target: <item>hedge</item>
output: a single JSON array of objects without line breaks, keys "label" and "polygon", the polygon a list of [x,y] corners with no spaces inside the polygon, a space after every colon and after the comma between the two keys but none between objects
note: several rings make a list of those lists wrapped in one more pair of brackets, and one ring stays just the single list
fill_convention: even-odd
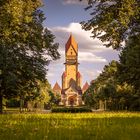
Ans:
[{"label": "hedge", "polygon": [[55,113],[68,113],[66,112],[71,113],[77,113],[88,112],[92,112],[92,110],[90,108],[86,107],[53,107],[51,111]]}]

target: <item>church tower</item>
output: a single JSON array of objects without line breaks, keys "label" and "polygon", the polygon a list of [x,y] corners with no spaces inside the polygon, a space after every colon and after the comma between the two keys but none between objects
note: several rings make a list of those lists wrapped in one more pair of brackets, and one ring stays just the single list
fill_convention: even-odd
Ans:
[{"label": "church tower", "polygon": [[82,97],[81,82],[81,75],[79,71],[78,70],[78,64],[79,66],[78,59],[78,45],[73,36],[71,34],[65,46],[65,70],[62,75],[62,93],[61,102],[65,105],[80,105],[82,104],[82,100],[81,95]]}]

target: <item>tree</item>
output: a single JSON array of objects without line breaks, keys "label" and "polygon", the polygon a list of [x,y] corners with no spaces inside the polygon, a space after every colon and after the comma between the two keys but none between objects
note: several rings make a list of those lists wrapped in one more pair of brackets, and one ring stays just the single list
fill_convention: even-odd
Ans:
[{"label": "tree", "polygon": [[[139,40],[140,36],[140,1],[138,0],[88,0],[89,4],[89,6],[85,9],[87,10],[92,8],[93,10],[91,14],[92,18],[86,22],[82,22],[82,27],[86,30],[92,30],[93,35],[93,39],[95,37],[99,38],[102,42],[105,42],[106,47],[114,47],[112,48],[117,49],[121,48],[122,50],[121,54],[120,55],[120,65],[118,62],[117,67],[115,74],[117,76],[111,78],[111,74],[109,77],[109,73],[104,72],[97,78],[100,84],[104,83],[105,87],[109,81],[115,83],[112,85],[116,84],[116,91],[118,86],[120,86],[123,90],[123,92],[118,90],[117,95],[117,101],[121,103],[123,110],[125,105],[126,106],[130,109],[130,108],[134,110],[139,108],[140,106],[140,90],[139,86],[140,80],[140,61],[139,63],[140,57],[140,44]],[[128,91],[125,87],[129,88],[127,89],[133,89]],[[123,46],[122,48],[122,44],[126,44]]]},{"label": "tree", "polygon": [[[102,72],[93,83],[92,82],[89,88],[85,94],[84,97],[86,104],[91,105],[89,106],[94,106],[95,108],[99,108],[99,101],[106,102],[105,106],[107,106],[107,104],[112,104],[114,100],[116,97],[116,88],[117,82],[116,75],[118,63],[118,62],[114,60],[110,62],[109,65],[105,65],[103,70]],[[110,105],[108,105],[108,106],[110,110]]]},{"label": "tree", "polygon": [[92,30],[93,38],[96,37],[97,37],[103,42],[105,42],[105,45],[108,47],[113,47],[114,49],[119,48],[122,46],[123,41],[125,41],[128,37],[138,33],[140,33],[140,1],[138,0],[88,0],[89,2],[89,6],[85,10],[93,8],[92,9],[91,15],[92,17],[90,20],[82,22],[82,27],[86,30]]},{"label": "tree", "polygon": [[140,35],[136,35],[138,36],[134,36],[130,38],[129,39],[126,44],[126,46],[122,51],[120,55],[120,62],[118,74],[120,78],[120,81],[125,81],[133,86],[134,86],[134,87],[136,91],[140,91],[140,86],[139,88],[140,80]]},{"label": "tree", "polygon": [[3,97],[6,98],[17,97],[17,96],[24,100],[28,96],[38,96],[40,88],[37,82],[38,80],[44,82],[45,82],[46,78],[47,65],[49,64],[50,60],[55,60],[59,58],[59,54],[57,50],[59,45],[54,43],[54,37],[50,31],[46,28],[44,28],[42,24],[45,19],[42,11],[38,9],[41,5],[40,0],[27,0],[29,1],[23,0],[0,0],[1,5],[0,6],[0,64],[0,112],[2,112],[2,101]]},{"label": "tree", "polygon": [[110,62],[109,65],[105,65],[102,72],[97,78],[96,80],[98,87],[96,90],[98,99],[99,100],[103,102],[104,102],[104,108],[107,109],[113,109],[111,108],[115,109],[116,107],[115,103],[117,98],[116,94],[116,90],[117,80],[116,75],[118,63],[118,62],[114,60]]},{"label": "tree", "polygon": [[120,63],[118,67],[118,75],[120,83],[124,83],[125,82],[132,86],[134,89],[133,101],[132,103],[134,109],[134,103],[135,105],[135,106],[140,107],[140,76],[140,42],[139,37],[140,39],[140,34],[137,34],[137,35],[130,37],[126,43],[126,47],[124,48],[123,49],[120,55]]},{"label": "tree", "polygon": [[50,98],[49,103],[50,106],[55,105],[59,105],[59,103],[61,100],[61,98],[60,93],[55,93],[51,90],[50,89],[49,94]]},{"label": "tree", "polygon": [[[86,93],[84,95],[84,99],[86,104],[90,106],[95,106],[93,107],[97,108],[100,106],[99,102],[103,104],[102,107],[104,106],[105,109],[116,110],[139,110],[140,106],[140,100],[139,83],[139,79],[135,79],[135,76],[138,77],[139,75],[139,56],[140,52],[135,48],[134,44],[129,44],[131,42],[130,40],[128,44],[131,46],[124,48],[124,49],[121,54],[120,59],[121,59],[120,63],[116,61],[112,61],[112,62],[105,66],[102,72],[97,78],[90,86]],[[135,37],[135,43],[137,39]],[[129,52],[133,50],[133,53]]]},{"label": "tree", "polygon": [[49,102],[50,98],[49,93],[52,89],[51,90],[51,86],[47,80],[44,82],[38,81],[38,84],[40,88],[39,93],[39,94],[36,98],[35,96],[29,97],[28,95],[26,99],[25,97],[25,102],[26,108],[29,110],[33,110],[31,109],[36,108],[40,109],[44,108],[47,103]]},{"label": "tree", "polygon": [[[118,106],[119,110],[123,110],[126,109],[124,110],[128,109],[130,110],[130,109],[134,102],[133,101],[134,94],[135,94],[133,86],[125,82],[123,83],[118,84],[116,88],[118,100]],[[134,108],[133,109],[134,111]]]},{"label": "tree", "polygon": [[[82,98],[83,98],[85,104],[89,106],[93,106],[91,107],[95,106],[96,103],[97,103],[95,98],[96,94],[95,90],[96,86],[95,87],[96,84],[91,82],[90,86],[89,87],[85,92],[86,93],[84,93]],[[96,108],[97,107],[95,107],[95,108]]]}]

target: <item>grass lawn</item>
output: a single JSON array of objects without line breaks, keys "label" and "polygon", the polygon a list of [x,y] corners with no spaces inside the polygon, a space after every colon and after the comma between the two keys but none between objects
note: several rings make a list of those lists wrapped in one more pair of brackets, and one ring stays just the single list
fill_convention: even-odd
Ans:
[{"label": "grass lawn", "polygon": [[46,114],[8,114],[0,115],[0,140],[139,140],[140,138],[140,113],[131,113],[127,112],[121,113],[123,112],[117,113],[109,112],[99,113],[86,113],[72,114],[68,113],[62,114],[56,114],[52,113]]}]

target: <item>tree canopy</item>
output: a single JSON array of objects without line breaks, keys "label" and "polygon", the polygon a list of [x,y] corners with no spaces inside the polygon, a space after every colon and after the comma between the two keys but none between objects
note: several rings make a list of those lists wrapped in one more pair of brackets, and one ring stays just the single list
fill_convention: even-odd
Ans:
[{"label": "tree canopy", "polygon": [[0,39],[0,112],[2,109],[2,98],[10,98],[14,96],[18,96],[23,99],[24,97],[32,94],[34,96],[38,95],[40,89],[37,80],[45,82],[46,78],[47,70],[47,66],[51,60],[55,60],[59,58],[59,54],[57,50],[58,48],[58,44],[54,42],[54,36],[48,29],[43,27],[43,22],[45,19],[43,12],[39,9],[42,5],[40,0],[0,0]]},{"label": "tree canopy", "polygon": [[123,109],[127,108],[128,109],[139,110],[140,104],[140,46],[140,1],[138,0],[87,0],[89,5],[86,9],[91,11],[91,18],[87,21],[81,22],[83,29],[92,31],[93,38],[97,37],[103,42],[106,47],[111,47],[115,49],[121,49],[120,58],[120,62],[112,62],[104,67],[103,71],[97,78],[95,82],[96,86],[91,85],[89,89],[97,92],[90,92],[96,94],[92,97],[97,101],[97,97],[102,100],[107,100],[107,103],[114,108],[119,109],[119,108]]},{"label": "tree canopy", "polygon": [[136,90],[139,90],[140,92],[140,35],[136,35],[138,36],[133,36],[129,38],[129,39],[126,43],[126,47],[121,51],[120,58],[119,72],[120,78],[121,81],[125,81],[130,84],[134,86]]},{"label": "tree canopy", "polygon": [[[115,110],[122,110],[126,109],[131,110],[139,110],[140,104],[140,98],[139,91],[135,89],[139,89],[139,86],[135,88],[135,87],[133,83],[135,83],[139,84],[137,80],[134,80],[134,82],[131,78],[134,76],[131,77],[130,71],[127,72],[123,66],[126,67],[126,65],[125,65],[113,60],[109,65],[105,65],[105,66],[102,72],[91,84],[88,90],[84,93],[83,97],[86,104],[95,108],[95,109],[100,108],[99,106],[100,101],[107,105],[104,106],[108,108],[106,109]],[[137,71],[133,71],[134,75],[138,75]],[[133,81],[131,82],[128,80],[132,80]],[[128,76],[127,78],[122,78],[125,77]],[[133,47],[132,47],[133,49],[135,48]],[[129,76],[127,75],[130,74]],[[130,79],[129,77],[130,75]]]},{"label": "tree canopy", "polygon": [[84,9],[89,10],[90,8],[91,12],[91,19],[90,19],[87,21],[82,22],[82,27],[86,30],[92,30],[93,38],[96,37],[97,37],[108,47],[112,47],[115,49],[119,48],[121,47],[123,42],[128,39],[129,36],[140,33],[140,1],[138,0],[88,0],[89,2],[89,6],[86,8]]}]

